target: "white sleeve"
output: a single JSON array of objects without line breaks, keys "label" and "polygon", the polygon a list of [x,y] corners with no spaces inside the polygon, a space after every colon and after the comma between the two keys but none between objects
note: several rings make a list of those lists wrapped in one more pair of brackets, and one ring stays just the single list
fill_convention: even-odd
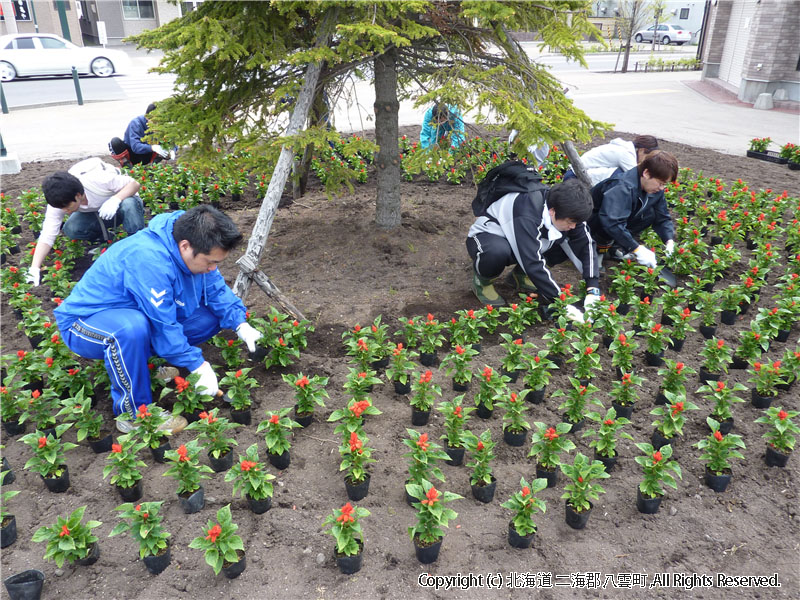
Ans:
[{"label": "white sleeve", "polygon": [[53,246],[60,229],[66,211],[48,205],[45,212],[45,217],[38,240],[51,246]]}]

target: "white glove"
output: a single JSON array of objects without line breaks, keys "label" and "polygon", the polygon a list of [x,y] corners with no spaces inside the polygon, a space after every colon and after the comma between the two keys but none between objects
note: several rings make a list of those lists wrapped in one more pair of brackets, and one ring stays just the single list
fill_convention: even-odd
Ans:
[{"label": "white glove", "polygon": [[245,343],[250,353],[255,352],[255,344],[263,335],[256,329],[246,322],[242,322],[236,329],[236,332],[240,340]]},{"label": "white glove", "polygon": [[152,144],[151,147],[152,151],[160,155],[162,158],[167,159],[169,156],[169,152],[161,147],[161,146],[157,144]]},{"label": "white glove", "polygon": [[98,211],[99,217],[104,220],[109,220],[114,218],[118,210],[122,200],[115,196],[112,196],[103,203]]},{"label": "white glove", "polygon": [[671,239],[666,242],[665,247],[665,254],[668,258],[669,257],[671,256],[674,250],[675,242]]},{"label": "white glove", "polygon": [[649,249],[642,245],[639,245],[633,252],[637,261],[642,265],[653,268],[657,266],[655,253]]},{"label": "white glove", "polygon": [[567,305],[566,310],[566,315],[567,319],[581,323],[585,323],[583,313],[577,308],[573,305]]},{"label": "white glove", "polygon": [[40,277],[41,273],[39,268],[31,267],[28,270],[26,277],[26,282],[33,285],[34,287],[38,287],[40,284]]},{"label": "white glove", "polygon": [[205,361],[196,369],[191,372],[194,373],[200,374],[200,378],[195,385],[195,387],[201,395],[216,396],[219,390],[217,377],[208,361]]},{"label": "white glove", "polygon": [[584,313],[588,314],[592,305],[600,300],[600,296],[593,293],[587,293],[587,294],[584,300]]}]

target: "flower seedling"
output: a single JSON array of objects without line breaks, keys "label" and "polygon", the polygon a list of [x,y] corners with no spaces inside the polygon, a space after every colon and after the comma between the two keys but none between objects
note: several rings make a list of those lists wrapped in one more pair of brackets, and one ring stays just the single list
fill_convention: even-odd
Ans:
[{"label": "flower seedling", "polygon": [[749,376],[748,381],[753,384],[754,388],[758,394],[763,397],[773,397],[777,396],[778,392],[777,386],[786,382],[782,375],[781,369],[782,361],[775,361],[771,364],[754,361],[751,367],[748,371]]},{"label": "flower seedling", "polygon": [[122,504],[115,508],[119,517],[124,520],[117,524],[109,535],[111,537],[127,532],[139,545],[139,552],[140,558],[161,555],[167,550],[170,534],[164,530],[162,525],[163,517],[159,513],[164,501],[144,502],[139,504],[127,503]]},{"label": "flower seedling", "polygon": [[674,341],[685,339],[688,333],[696,331],[691,323],[700,315],[687,307],[681,310],[678,307],[676,315],[672,317],[673,322],[672,327],[672,334],[671,336]]},{"label": "flower seedling", "polygon": [[525,370],[523,377],[523,383],[529,389],[534,391],[543,389],[549,384],[551,377],[551,370],[559,368],[547,356],[547,351],[541,351],[535,355],[523,355],[523,366]]},{"label": "flower seedling", "polygon": [[360,370],[356,368],[350,368],[343,388],[354,398],[359,400],[367,397],[374,385],[383,383],[381,379],[376,376],[376,372],[370,369]]},{"label": "flower seedling", "polygon": [[200,450],[197,440],[193,440],[181,445],[176,449],[165,451],[165,457],[170,466],[163,475],[171,477],[177,481],[178,485],[177,494],[187,496],[197,491],[201,486],[201,480],[210,478],[205,474],[214,472],[208,465],[200,464],[198,457]]},{"label": "flower seedling", "polygon": [[482,325],[481,316],[481,311],[477,311],[470,309],[456,311],[458,318],[454,318],[449,326],[450,332],[450,340],[451,346],[461,345],[463,346],[479,344],[482,338],[480,331]]},{"label": "flower seedling", "polygon": [[428,370],[421,374],[419,378],[412,383],[412,394],[410,400],[411,407],[419,411],[430,411],[433,405],[436,396],[441,396],[441,388],[432,382],[432,372]]},{"label": "flower seedling", "polygon": [[402,343],[398,343],[391,353],[389,366],[386,370],[386,375],[389,380],[395,382],[405,385],[409,382],[411,374],[415,367],[413,360],[420,355],[416,352],[404,347]]},{"label": "flower seedling", "polygon": [[609,477],[602,462],[597,460],[591,461],[580,452],[575,456],[573,464],[560,463],[560,470],[572,481],[565,485],[565,492],[562,496],[575,512],[582,512],[591,509],[590,499],[599,499],[599,494],[606,492],[595,480]]},{"label": "flower seedling", "polygon": [[240,455],[240,461],[232,466],[225,476],[225,481],[233,481],[233,496],[239,493],[254,500],[264,500],[273,495],[273,486],[272,481],[276,478],[267,471],[259,461],[258,452],[258,444],[252,444],[246,451],[244,456]]},{"label": "flower seedling", "polygon": [[420,433],[410,428],[406,430],[409,437],[404,439],[403,443],[411,450],[402,456],[409,459],[409,481],[418,484],[424,480],[430,480],[435,477],[441,481],[446,480],[440,468],[436,464],[438,460],[449,460],[449,456],[444,452],[441,446],[429,440],[427,433]]},{"label": "flower seedling", "polygon": [[[195,373],[189,375],[185,378],[179,376],[174,378],[176,400],[173,407],[174,412],[179,415],[183,413],[191,414],[199,411],[203,409],[205,403],[211,401],[211,396],[204,393],[205,388],[199,389],[195,387],[200,378],[199,374]],[[173,390],[165,385],[161,392],[160,398],[162,399]]]},{"label": "flower seedling", "polygon": [[616,410],[613,407],[608,409],[603,417],[599,413],[594,411],[587,413],[587,417],[593,421],[599,423],[599,427],[596,431],[591,429],[584,431],[582,437],[595,437],[589,444],[594,449],[597,455],[607,458],[611,458],[616,456],[616,446],[619,438],[633,440],[632,435],[620,430],[626,425],[630,424],[630,420],[626,418],[617,416]]},{"label": "flower seedling", "polygon": [[470,413],[476,410],[474,407],[463,407],[462,405],[464,394],[456,396],[451,402],[441,402],[437,405],[437,409],[443,413],[445,420],[444,426],[446,432],[439,438],[447,440],[447,446],[452,449],[462,447],[461,437]]},{"label": "flower seedling", "polygon": [[363,430],[359,432],[351,432],[349,438],[341,445],[339,449],[341,457],[340,471],[346,471],[345,479],[354,485],[359,484],[366,480],[369,475],[367,468],[367,464],[377,462],[371,458],[372,448],[365,445],[368,439]]},{"label": "flower seedling", "polygon": [[370,512],[364,508],[353,506],[348,502],[341,508],[335,510],[327,516],[322,526],[336,541],[336,554],[340,556],[352,556],[360,554],[363,545],[363,534],[360,519],[369,516]]},{"label": "flower seedling", "polygon": [[633,331],[624,332],[620,331],[613,340],[609,346],[609,351],[611,355],[611,359],[612,365],[619,369],[623,373],[631,373],[633,369],[633,358],[635,350],[639,347],[633,336]]},{"label": "flower seedling", "polygon": [[761,424],[769,426],[769,430],[762,436],[766,439],[768,444],[778,451],[787,454],[793,451],[795,443],[795,435],[800,433],[800,428],[792,421],[800,412],[793,410],[785,410],[781,407],[770,407],[766,410],[764,415],[756,419],[755,422]]},{"label": "flower seedling", "polygon": [[334,430],[334,432],[344,437],[355,431],[360,431],[363,427],[364,415],[378,415],[383,414],[378,409],[372,406],[368,400],[357,400],[354,398],[349,401],[347,408],[341,409],[337,409],[328,417],[328,422],[333,422],[342,421]]},{"label": "flower seedling", "polygon": [[55,427],[56,435],[49,434],[45,437],[39,429],[20,438],[20,441],[30,446],[35,453],[26,463],[24,467],[38,473],[44,478],[53,478],[60,477],[66,467],[64,452],[77,447],[74,443],[61,441],[62,434],[72,426],[68,422]]},{"label": "flower seedling", "polygon": [[471,366],[473,358],[479,354],[471,345],[462,346],[457,344],[449,353],[445,355],[441,362],[440,367],[445,368],[448,376],[452,377],[454,382],[461,385],[465,385],[469,384],[473,377]]},{"label": "flower seedling", "polygon": [[501,314],[505,315],[505,319],[503,323],[508,330],[512,332],[514,338],[519,338],[523,334],[528,325],[528,320],[526,315],[526,311],[521,308],[516,302],[509,305],[501,307],[499,310]]},{"label": "flower seedling", "polygon": [[464,497],[450,492],[440,492],[427,479],[417,483],[413,482],[406,484],[406,490],[409,495],[420,501],[413,503],[417,511],[417,524],[408,529],[410,537],[422,545],[431,545],[442,539],[444,535],[443,527],[447,527],[449,522],[457,517],[455,510],[442,506],[447,503]]},{"label": "flower seedling", "polygon": [[[169,432],[164,430],[159,429],[169,418],[168,414],[160,407],[154,404],[143,404],[139,406],[136,415],[136,426],[131,429],[130,433],[126,434],[125,439],[131,439],[141,441],[148,447],[153,449],[158,448],[163,444]],[[117,417],[117,420],[123,420],[127,419],[127,414],[123,413]]]},{"label": "flower seedling", "polygon": [[354,342],[348,342],[348,347],[347,354],[354,358],[351,362],[355,363],[360,371],[367,371],[373,363],[378,360],[377,352],[378,348],[365,336],[357,338]]},{"label": "flower seedling", "polygon": [[566,421],[574,425],[580,422],[586,415],[586,407],[588,403],[602,405],[598,399],[591,397],[600,389],[590,383],[583,385],[575,378],[569,378],[571,388],[566,394],[561,390],[556,390],[551,397],[565,397],[564,401],[558,408],[563,411]]},{"label": "flower seedling", "polygon": [[119,439],[119,443],[112,444],[112,449],[106,459],[108,463],[103,470],[103,479],[113,473],[110,482],[120,488],[132,488],[142,477],[141,469],[147,467],[146,463],[138,458],[138,454],[146,445],[142,442],[137,442],[124,437]]},{"label": "flower seedling", "polygon": [[268,411],[267,414],[268,418],[258,425],[257,432],[266,431],[265,438],[268,453],[276,455],[282,455],[290,449],[291,445],[289,441],[288,436],[292,429],[301,427],[299,423],[291,419],[287,416],[292,409],[288,407],[279,410],[278,412]]},{"label": "flower seedling", "polygon": [[464,431],[462,435],[462,444],[471,454],[473,461],[465,465],[472,468],[472,473],[470,477],[470,481],[471,485],[485,486],[491,484],[493,480],[491,461],[495,458],[493,451],[495,444],[491,439],[491,430],[487,429],[479,437],[470,431]]},{"label": "flower seedling", "polygon": [[727,421],[733,419],[731,408],[733,403],[741,403],[745,401],[734,394],[735,392],[747,390],[745,386],[737,382],[731,385],[723,381],[708,381],[697,390],[697,393],[702,394],[708,400],[713,401],[713,407],[710,415],[719,421]]},{"label": "flower seedling", "polygon": [[670,439],[677,435],[683,435],[682,429],[686,421],[684,413],[687,410],[698,410],[698,407],[693,403],[685,399],[685,395],[669,391],[664,392],[669,404],[658,406],[651,410],[650,414],[660,417],[651,424],[659,431],[664,438]]},{"label": "flower seedling", "polygon": [[329,398],[328,392],[325,388],[329,381],[329,377],[317,376],[307,377],[301,372],[296,375],[286,374],[282,374],[282,379],[291,386],[294,391],[296,404],[294,409],[298,415],[306,415],[314,412],[316,406],[325,407],[324,398]]},{"label": "flower seedling", "polygon": [[499,310],[491,305],[487,305],[478,311],[478,318],[481,322],[481,326],[490,334],[494,333],[500,324],[500,319],[501,315]]},{"label": "flower seedling", "polygon": [[650,443],[637,443],[636,447],[644,454],[635,458],[636,463],[642,467],[643,478],[639,486],[639,490],[645,498],[656,498],[665,494],[663,484],[677,490],[677,483],[675,479],[675,474],[680,480],[682,476],[680,467],[676,460],[670,460],[673,452],[671,444],[664,445],[657,452]]},{"label": "flower seedling", "polygon": [[647,328],[643,330],[642,335],[645,339],[646,351],[654,355],[662,354],[667,344],[671,341],[669,330],[665,328],[659,323],[654,323],[651,321],[647,324]]},{"label": "flower seedling", "polygon": [[696,371],[682,362],[669,359],[665,359],[665,366],[659,369],[657,373],[661,380],[660,389],[663,392],[669,391],[675,394],[685,395],[685,386],[689,376],[696,374]]},{"label": "flower seedling", "polygon": [[246,411],[251,405],[250,390],[259,386],[257,379],[248,376],[252,368],[244,368],[233,371],[228,371],[225,376],[219,382],[220,387],[225,387],[232,408],[237,411]]},{"label": "flower seedling", "polygon": [[422,322],[421,318],[417,319],[419,325],[418,336],[420,343],[420,353],[435,354],[438,348],[442,346],[444,342],[444,337],[442,330],[444,326],[435,319],[433,314],[428,313],[426,320]]},{"label": "flower seedling", "polygon": [[630,406],[635,404],[639,400],[638,389],[645,380],[641,377],[631,373],[623,373],[620,379],[612,382],[612,388],[610,392],[613,402],[621,406]]},{"label": "flower seedling", "polygon": [[734,352],[735,357],[747,362],[753,362],[758,361],[762,354],[768,350],[769,346],[769,339],[760,332],[754,323],[751,329],[746,329],[740,332],[740,341],[739,345]]},{"label": "flower seedling", "polygon": [[37,430],[43,430],[55,426],[56,422],[55,416],[59,409],[59,399],[54,390],[48,387],[43,389],[41,392],[37,389],[26,391],[26,396],[23,396],[21,403],[24,409],[19,418],[19,423],[23,423],[29,420],[32,421]]},{"label": "flower seedling", "polygon": [[[6,507],[9,500],[20,493],[20,491],[14,490],[12,491],[4,491],[0,492],[0,523],[4,528],[7,524],[6,520],[13,515],[7,511]],[[5,479],[10,471],[3,471],[0,474],[0,486],[2,486],[5,481]]]},{"label": "flower seedling", "polygon": [[552,471],[561,464],[561,454],[569,453],[576,448],[575,444],[565,435],[572,430],[572,425],[568,423],[559,423],[555,427],[548,427],[544,422],[534,422],[535,430],[532,434],[532,444],[528,456],[536,458],[538,465],[547,470]]},{"label": "flower seedling", "polygon": [[244,364],[245,360],[241,352],[242,343],[241,340],[235,339],[229,340],[219,334],[210,339],[215,347],[219,348],[223,359],[229,369],[238,370]]},{"label": "flower seedling", "polygon": [[595,371],[601,370],[600,357],[597,352],[598,344],[589,344],[578,341],[571,344],[574,350],[573,355],[566,361],[569,363],[574,363],[574,377],[580,380],[590,379]]},{"label": "flower seedling", "polygon": [[707,339],[700,354],[704,358],[703,367],[708,373],[727,373],[729,365],[732,359],[732,348],[726,344],[724,340],[715,338]]},{"label": "flower seedling", "polygon": [[66,519],[58,515],[55,525],[39,527],[32,537],[33,542],[46,542],[46,551],[43,559],[54,561],[57,567],[61,568],[65,561],[71,564],[76,561],[87,557],[92,547],[98,540],[97,536],[92,534],[92,530],[102,525],[100,521],[90,520],[85,523],[82,522],[87,505],[76,508]]},{"label": "flower seedling", "polygon": [[707,417],[706,421],[713,433],[693,445],[703,451],[699,460],[706,462],[708,469],[718,475],[729,472],[731,468],[730,460],[736,458],[744,460],[744,456],[739,452],[738,448],[746,449],[741,436],[734,434],[723,435],[719,430],[719,422],[711,417]]},{"label": "flower seedling", "polygon": [[209,455],[217,459],[231,451],[232,447],[238,445],[236,439],[228,435],[228,431],[240,426],[240,424],[231,422],[230,420],[224,417],[218,417],[219,408],[216,408],[208,412],[204,411],[200,413],[198,420],[188,425],[186,429],[198,432],[198,440],[203,446]]},{"label": "flower seedling", "polygon": [[506,397],[501,397],[497,402],[497,406],[504,409],[503,420],[503,430],[519,433],[530,429],[530,424],[524,419],[527,408],[525,401],[525,397],[529,392],[528,388],[518,393],[512,392]]},{"label": "flower seedling", "polygon": [[235,533],[239,526],[233,523],[229,504],[219,509],[216,514],[216,523],[209,520],[203,530],[203,535],[194,538],[189,544],[190,548],[203,550],[206,563],[211,566],[215,574],[219,574],[225,562],[232,564],[240,561],[239,551],[244,553],[244,547],[241,537]]},{"label": "flower seedling", "polygon": [[546,513],[545,501],[535,495],[547,487],[547,480],[542,478],[536,479],[528,483],[523,477],[520,481],[520,490],[516,492],[505,502],[500,505],[514,512],[511,522],[518,535],[525,537],[536,532],[537,527],[533,519],[534,512]]},{"label": "flower seedling", "polygon": [[501,366],[504,372],[510,374],[515,372],[524,368],[524,350],[531,347],[531,344],[524,344],[521,338],[512,339],[512,336],[506,333],[499,334],[503,340],[499,345],[505,350],[505,354],[501,360]]},{"label": "flower seedling", "polygon": [[575,336],[574,332],[567,329],[567,322],[565,318],[560,317],[557,321],[557,327],[550,329],[547,333],[542,336],[542,339],[547,340],[547,350],[548,356],[552,359],[559,357],[566,356],[570,347],[570,342]]},{"label": "flower seedling", "polygon": [[98,439],[103,420],[101,416],[91,408],[91,400],[84,397],[84,389],[82,388],[78,393],[61,401],[62,408],[55,416],[64,418],[66,422],[70,422],[75,426],[77,441],[81,441],[85,439]]},{"label": "flower seedling", "polygon": [[496,374],[491,367],[485,366],[481,376],[482,378],[479,391],[475,395],[474,400],[476,407],[482,406],[487,410],[494,410],[494,402],[507,393],[507,383],[511,380],[508,376]]}]

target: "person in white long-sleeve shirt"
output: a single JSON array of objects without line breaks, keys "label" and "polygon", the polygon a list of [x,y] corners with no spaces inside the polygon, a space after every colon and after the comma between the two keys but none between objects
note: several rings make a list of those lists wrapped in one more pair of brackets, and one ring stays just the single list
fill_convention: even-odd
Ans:
[{"label": "person in white long-sleeve shirt", "polygon": [[145,227],[143,203],[137,194],[140,187],[138,181],[97,157],[81,161],[67,171],[55,172],[44,179],[42,186],[47,204],[44,221],[28,273],[28,281],[35,286],[39,286],[42,263],[54,244],[59,231],[70,238],[94,242],[105,241],[108,235],[107,228],[120,224],[130,236]]},{"label": "person in white long-sleeve shirt", "polygon": [[[653,135],[636,135],[632,141],[627,141],[617,137],[607,144],[600,145],[587,151],[580,157],[582,165],[590,179],[593,186],[609,178],[616,173],[628,171],[635,167],[650,153],[658,149],[658,141]],[[565,176],[566,180],[570,176]]]}]

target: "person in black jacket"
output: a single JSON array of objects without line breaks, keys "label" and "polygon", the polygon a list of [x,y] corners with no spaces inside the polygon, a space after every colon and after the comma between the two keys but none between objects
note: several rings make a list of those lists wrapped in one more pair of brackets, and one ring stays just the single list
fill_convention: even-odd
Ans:
[{"label": "person in black jacket", "polygon": [[[540,303],[545,306],[560,294],[561,287],[554,279],[549,268],[570,258],[576,265],[580,264],[588,291],[584,305],[587,307],[599,298],[599,268],[595,243],[585,222],[592,215],[592,201],[588,188],[576,178],[544,190],[530,193],[509,193],[492,203],[470,228],[466,243],[468,252],[473,262],[473,290],[481,303],[497,306],[506,303],[493,287],[492,280],[500,275],[507,266],[514,265],[511,277],[523,291],[538,292]],[[579,309],[570,306],[569,317],[581,321],[584,317]]]},{"label": "person in black jacket", "polygon": [[674,248],[675,229],[665,198],[664,190],[669,183],[677,180],[678,164],[674,155],[664,151],[657,151],[650,154],[635,168],[616,174],[591,188],[595,209],[589,223],[592,236],[597,242],[600,254],[611,251],[615,258],[632,258],[641,264],[653,268],[657,267],[655,253],[638,242],[636,237],[649,226],[653,228],[665,244],[667,257],[671,254]]}]

